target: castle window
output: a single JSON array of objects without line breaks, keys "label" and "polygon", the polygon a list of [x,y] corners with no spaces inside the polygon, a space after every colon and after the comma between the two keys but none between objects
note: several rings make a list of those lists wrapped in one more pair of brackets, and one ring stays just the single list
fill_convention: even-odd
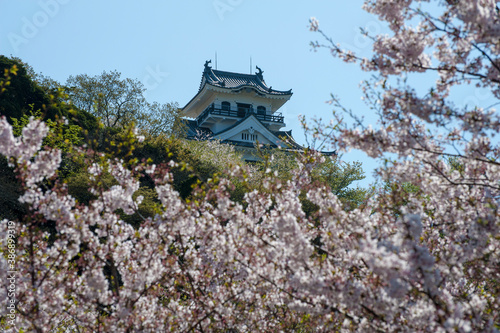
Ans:
[{"label": "castle window", "polygon": [[266,113],[266,107],[262,106],[258,106],[257,109],[257,114],[260,115],[265,115]]},{"label": "castle window", "polygon": [[242,133],[242,140],[249,141],[256,141],[257,139],[257,134]]},{"label": "castle window", "polygon": [[226,110],[229,111],[230,109],[230,102],[224,101],[221,104],[221,108],[222,110]]},{"label": "castle window", "polygon": [[237,102],[238,113],[238,117],[244,117],[248,114],[251,109],[251,105],[250,104],[238,103]]}]

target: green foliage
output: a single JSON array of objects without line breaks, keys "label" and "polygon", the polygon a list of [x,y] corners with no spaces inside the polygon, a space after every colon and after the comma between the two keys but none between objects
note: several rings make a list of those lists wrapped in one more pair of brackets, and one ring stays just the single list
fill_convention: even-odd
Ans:
[{"label": "green foliage", "polygon": [[190,158],[190,164],[193,168],[197,179],[207,182],[210,179],[222,176],[230,179],[233,187],[230,191],[231,199],[243,204],[244,194],[251,189],[248,184],[247,180],[243,180],[230,176],[230,171],[237,166],[244,166],[241,154],[231,145],[224,144],[217,140],[203,141],[195,141],[183,140],[182,142],[185,149],[189,152]]},{"label": "green foliage", "polygon": [[145,110],[136,120],[136,125],[142,134],[154,137],[162,135],[167,137],[171,136],[178,137],[184,137],[186,132],[186,126],[181,116],[181,112],[182,110],[176,102],[162,104],[155,102],[151,103],[147,103]]},{"label": "green foliage", "polygon": [[229,168],[242,164],[241,154],[236,151],[233,145],[224,144],[217,140],[201,141],[186,140],[181,141],[184,148],[189,151],[191,155],[196,157],[197,161],[197,169],[203,171],[203,173],[211,174],[216,173],[226,173]]},{"label": "green foliage", "polygon": [[[74,146],[78,146],[83,142],[82,129],[79,125],[70,124],[61,120],[54,121],[49,118],[46,122],[50,130],[48,135],[44,140],[44,144],[51,147],[55,147],[65,152],[69,152]],[[12,123],[14,135],[20,136],[23,128],[28,124],[31,118],[43,120],[41,110],[34,111],[31,104],[31,109],[19,118],[12,118]]]},{"label": "green foliage", "polygon": [[[68,103],[68,97],[63,91],[62,87],[54,86],[57,82],[53,81],[50,88],[47,86],[42,88],[37,81],[32,78],[36,76],[32,68],[23,62],[17,58],[9,58],[0,55],[0,71],[4,72],[4,77],[0,79],[0,90],[3,90],[2,97],[0,100],[0,114],[6,117],[8,121],[12,124],[15,119],[19,119],[26,115],[30,116],[34,113],[41,119],[45,121],[49,120],[56,121],[66,119],[69,125],[75,125],[79,126],[86,131],[92,133],[98,128],[98,122],[96,118],[89,113],[79,109]],[[28,70],[24,67],[28,66]]]},{"label": "green foliage", "polygon": [[282,181],[286,181],[292,178],[292,171],[298,167],[296,160],[296,153],[294,152],[285,151],[280,149],[270,149],[266,150],[260,150],[260,156],[263,160],[254,164],[261,171],[268,171],[274,174]]},{"label": "green foliage", "polygon": [[11,79],[13,75],[17,75],[17,71],[18,71],[17,65],[13,64],[11,68],[4,68],[4,74],[3,78],[0,79],[0,94],[2,94],[6,92],[7,88],[11,83]]},{"label": "green foliage", "polygon": [[114,71],[109,72],[105,71],[99,75],[91,76],[84,74],[68,77],[66,90],[73,103],[79,108],[101,119],[106,128],[124,128],[129,127],[133,124],[139,129],[142,135],[156,136],[161,135],[181,137],[185,135],[185,125],[181,117],[181,110],[176,102],[161,104],[156,102],[148,103],[144,96],[145,88],[141,82],[128,78],[121,79],[121,73]]},{"label": "green foliage", "polygon": [[18,201],[19,196],[22,194],[23,190],[21,185],[17,179],[13,169],[8,166],[7,159],[1,155],[0,160],[0,182],[1,186],[0,197],[0,219],[19,220],[27,213],[26,207]]},{"label": "green foliage", "polygon": [[463,174],[465,170],[465,166],[461,160],[457,157],[449,157],[447,161],[450,166],[452,169],[457,171],[461,174]]},{"label": "green foliage", "polygon": [[[312,181],[321,184],[327,185],[331,190],[341,201],[344,205],[345,209],[350,210],[354,209],[365,203],[368,198],[371,194],[371,190],[365,189],[358,186],[352,187],[353,183],[365,178],[361,163],[359,162],[343,162],[338,155],[334,157],[326,157],[324,162],[316,166],[312,174],[313,178]],[[293,152],[276,149],[261,152],[264,160],[255,164],[261,172],[266,170],[275,174],[281,181],[285,182],[291,178],[293,170],[297,168],[296,155],[299,152]],[[316,210],[305,198],[305,193],[301,197],[303,203],[303,207],[306,212],[310,212]]]},{"label": "green foliage", "polygon": [[160,213],[160,204],[157,198],[157,193],[153,188],[146,186],[142,186],[133,196],[134,200],[139,196],[143,197],[142,203],[138,205],[138,210],[134,214],[130,215],[123,214],[122,217],[126,222],[130,224],[137,229],[145,218],[154,216],[155,214]]},{"label": "green foliage", "polygon": [[90,180],[86,171],[82,169],[72,175],[65,180],[68,186],[68,193],[72,196],[79,202],[88,205],[90,201],[96,199],[96,196],[90,193],[89,188]]},{"label": "green foliage", "polygon": [[130,79],[121,79],[121,73],[114,71],[108,72],[104,71],[101,75],[89,76],[85,74],[70,76],[66,83],[68,95],[77,107],[88,112],[101,119],[106,127],[114,127],[118,126],[123,127],[129,126],[141,114],[145,104],[143,93],[145,89],[139,81]]},{"label": "green foliage", "polygon": [[23,65],[12,59],[0,55],[0,73],[4,74],[0,86],[2,93],[0,101],[0,114],[5,116],[9,122],[12,118],[19,118],[25,113],[30,110],[30,104],[34,110],[44,109],[44,105],[47,105],[49,100],[42,89],[35,84],[27,74],[26,70]]},{"label": "green foliage", "polygon": [[327,157],[324,163],[323,163],[316,168],[315,173],[318,181],[328,185],[333,193],[341,200],[345,208],[349,210],[356,208],[363,204],[369,196],[370,192],[369,190],[357,186],[353,188],[350,186],[355,182],[365,178],[361,162],[345,162],[340,160],[340,157],[329,158]]},{"label": "green foliage", "polygon": [[[178,168],[174,168],[172,171],[174,175],[174,181],[173,185],[183,198],[185,198],[189,196],[192,190],[191,185],[196,182],[196,178],[192,172],[201,173],[197,171],[191,165],[197,165],[193,162],[194,158],[184,147],[182,143],[179,139],[173,138],[166,138],[162,136],[159,137],[149,137],[141,143],[137,145],[134,155],[138,160],[148,160],[155,164],[162,164],[172,160],[182,164]],[[152,188],[154,184],[148,182],[147,176],[141,183],[147,185]]]},{"label": "green foliage", "polygon": [[[235,163],[241,164],[243,163],[233,147],[216,142],[195,142],[172,138],[167,139],[163,136],[151,137],[140,143],[135,140],[130,130],[123,130],[112,134],[113,140],[107,140],[106,145],[100,147],[106,158],[120,158],[131,164],[141,160],[159,164],[172,160],[178,163],[178,167],[173,167],[171,171],[173,175],[173,186],[180,194],[182,198],[189,200],[193,195],[193,186],[202,183],[206,183],[222,174]],[[121,214],[122,219],[137,228],[144,218],[151,217],[159,213],[157,195],[154,189],[154,184],[149,176],[142,173],[139,177],[141,188],[134,194],[134,198],[141,195],[143,199],[136,212],[131,215]],[[89,188],[92,182],[85,171],[81,169],[66,178],[68,193],[81,203],[88,204],[97,197],[90,193]],[[248,190],[243,183],[235,179],[233,182],[235,186],[232,192],[233,197],[242,202],[244,193]],[[99,182],[108,188],[114,184],[110,175],[105,173],[99,177]]]},{"label": "green foliage", "polygon": [[383,194],[380,198],[386,198],[382,200],[386,200],[389,198],[394,204],[392,210],[394,216],[398,216],[402,215],[401,207],[407,206],[410,202],[410,196],[422,196],[421,189],[417,186],[409,182],[386,181],[380,189]]},{"label": "green foliage", "polygon": [[[206,183],[209,179],[213,179],[217,175],[227,174],[227,170],[236,165],[242,165],[243,163],[239,154],[235,151],[233,146],[223,144],[217,141],[192,141],[184,140],[173,137],[167,138],[165,136],[151,137],[146,138],[143,143],[137,144],[134,156],[139,160],[151,160],[152,163],[159,164],[172,160],[178,163],[179,167],[172,169],[173,177],[174,181],[173,185],[183,198],[188,198],[192,192],[192,186],[198,182]],[[244,187],[235,180],[235,189],[234,193],[235,197],[242,199],[244,192]],[[145,179],[143,183],[148,183]]]}]

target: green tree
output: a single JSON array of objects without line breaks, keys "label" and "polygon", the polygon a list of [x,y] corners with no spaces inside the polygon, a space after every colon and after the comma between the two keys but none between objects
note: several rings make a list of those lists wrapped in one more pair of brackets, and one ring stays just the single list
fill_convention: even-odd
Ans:
[{"label": "green tree", "polygon": [[[344,208],[350,210],[357,208],[365,202],[372,191],[358,186],[353,187],[354,183],[365,178],[361,162],[346,162],[341,160],[341,156],[326,157],[323,163],[316,165],[312,175],[314,181],[328,185],[333,193],[339,198],[344,205]],[[264,161],[256,163],[257,168],[262,171],[266,170],[276,174],[281,181],[286,181],[292,178],[293,170],[298,168],[296,156],[297,152],[291,152],[275,149],[267,151],[261,151]]]},{"label": "green tree", "polygon": [[155,137],[160,135],[180,137],[184,137],[185,133],[185,123],[181,116],[181,109],[176,101],[174,102],[162,104],[157,102],[147,103],[144,114],[137,120],[137,126],[143,134],[146,134]]},{"label": "green tree", "polygon": [[35,72],[31,66],[14,57],[10,58],[0,55],[0,73],[4,75],[0,79],[0,87],[4,88],[0,100],[0,115],[4,115],[11,124],[16,119],[20,119],[24,116],[30,116],[35,114],[42,119],[55,121],[66,118],[69,125],[77,125],[88,131],[95,131],[98,126],[97,119],[90,113],[78,108],[67,102],[67,97],[62,90],[56,81]]},{"label": "green tree", "polygon": [[[141,134],[155,136],[161,135],[182,137],[184,131],[184,123],[181,117],[179,105],[174,102],[162,104],[157,102],[149,103],[144,96],[145,88],[140,81],[127,78],[122,79],[118,71],[104,72],[99,75],[91,76],[84,74],[69,77],[66,83],[69,97],[76,106],[100,118],[105,126],[109,128],[124,128],[133,124],[140,130]],[[51,82],[44,79],[44,82]]]},{"label": "green tree", "polygon": [[[49,98],[39,86],[31,79],[22,63],[13,58],[10,58],[0,55],[0,75],[2,75],[3,91],[0,100],[0,114],[6,117],[9,122],[12,122],[12,118],[20,118],[23,114],[32,109],[42,109],[49,103]],[[10,71],[15,68],[14,72]]]},{"label": "green tree", "polygon": [[342,161],[340,157],[339,156],[332,158],[326,158],[325,162],[319,165],[316,170],[317,180],[328,185],[333,193],[341,200],[347,210],[356,208],[365,203],[370,194],[370,190],[357,186],[353,187],[354,182],[365,179],[365,177],[361,162],[357,161],[353,162],[348,162]]},{"label": "green tree", "polygon": [[146,103],[143,93],[145,89],[142,84],[137,80],[133,80],[129,78],[121,79],[121,73],[115,71],[107,72],[105,71],[99,75],[91,76],[84,74],[69,77],[66,83],[69,96],[74,105],[100,118],[106,127],[124,127],[137,120],[144,111]]}]

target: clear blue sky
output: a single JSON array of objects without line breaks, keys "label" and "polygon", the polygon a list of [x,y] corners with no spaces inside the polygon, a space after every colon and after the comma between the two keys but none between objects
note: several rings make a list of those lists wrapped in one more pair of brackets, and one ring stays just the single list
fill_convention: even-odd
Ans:
[{"label": "clear blue sky", "polygon": [[[314,15],[320,22],[320,27],[337,42],[362,54],[370,54],[370,42],[360,34],[359,27],[364,27],[374,34],[385,29],[376,19],[361,9],[362,1],[328,0],[297,1],[273,0],[187,0],[180,1],[160,0],[143,1],[117,0],[61,0],[17,1],[1,0],[0,5],[0,54],[17,56],[40,72],[62,83],[71,75],[82,74],[96,75],[105,70],[118,70],[125,77],[139,79],[148,87],[147,96],[149,101],[167,102],[176,101],[182,108],[194,95],[198,89],[205,60],[214,59],[216,51],[218,56],[218,69],[246,73],[250,70],[250,56],[253,64],[262,68],[266,82],[279,90],[293,89],[293,97],[282,109],[288,129],[292,129],[298,143],[305,144],[304,135],[297,118],[300,113],[310,118],[316,116],[327,120],[331,118],[332,107],[325,103],[332,93],[340,97],[344,104],[370,120],[369,109],[361,101],[360,81],[369,77],[354,65],[347,65],[332,57],[325,49],[315,52],[311,51],[310,42],[320,38],[319,34],[308,31],[308,19]],[[369,176],[376,164],[361,153],[353,152],[345,155],[345,160],[361,160],[368,177],[361,185],[366,185],[373,179]]]}]

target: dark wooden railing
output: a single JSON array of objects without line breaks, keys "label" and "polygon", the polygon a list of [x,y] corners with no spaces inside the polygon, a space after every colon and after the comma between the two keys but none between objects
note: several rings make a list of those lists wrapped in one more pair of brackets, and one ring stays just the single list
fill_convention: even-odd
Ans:
[{"label": "dark wooden railing", "polygon": [[196,121],[198,126],[210,115],[217,115],[231,117],[239,118],[243,118],[249,114],[253,114],[256,118],[262,121],[271,122],[284,123],[284,118],[281,113],[277,113],[272,115],[264,114],[260,114],[256,113],[253,109],[242,109],[236,110],[216,107],[212,104],[205,109],[197,118]]}]

